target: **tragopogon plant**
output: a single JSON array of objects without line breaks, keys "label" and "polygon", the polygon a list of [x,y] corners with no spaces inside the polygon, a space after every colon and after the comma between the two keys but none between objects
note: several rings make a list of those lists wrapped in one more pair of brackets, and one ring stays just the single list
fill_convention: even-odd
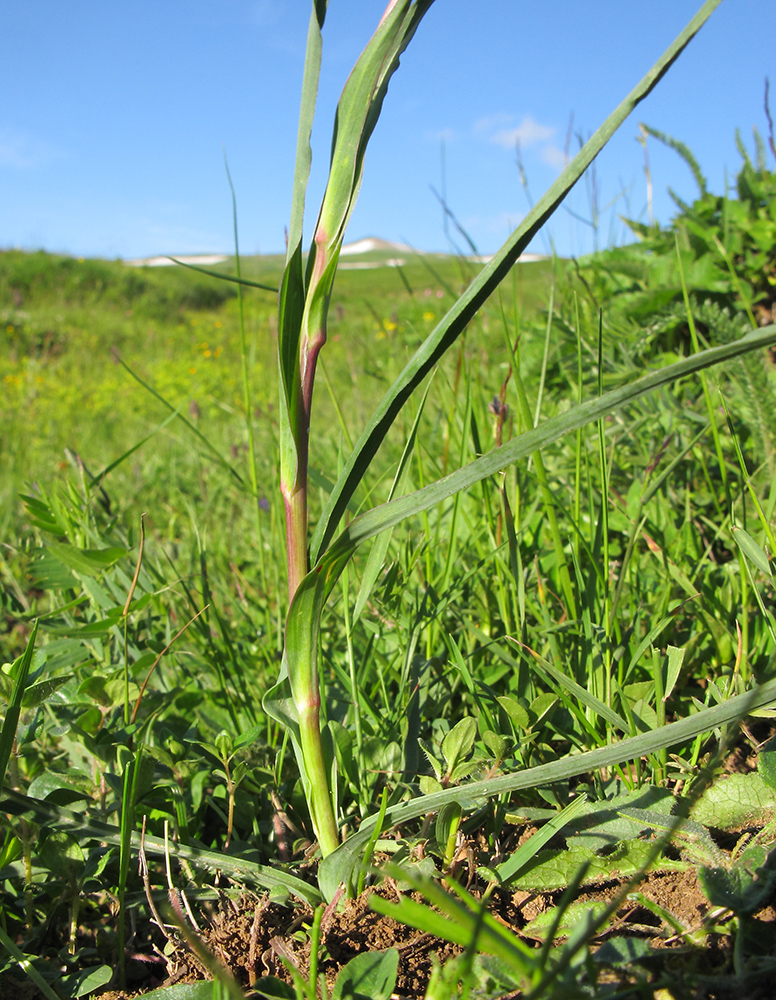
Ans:
[{"label": "tragopogon plant", "polygon": [[[653,88],[721,1],[708,0],[652,68],[602,125],[417,350],[375,410],[335,484],[311,538],[308,532],[308,448],[316,364],[326,338],[327,313],[345,231],[359,192],[367,144],[377,122],[390,80],[401,56],[433,0],[392,0],[346,83],[336,113],[329,178],[308,254],[303,253],[302,219],[311,158],[310,142],[320,66],[326,0],[314,0],[308,35],[287,258],[279,295],[278,334],[281,439],[280,450],[281,487],[285,505],[289,602],[280,680],[265,697],[265,711],[289,729],[315,833],[324,859],[338,850],[339,840],[332,740],[320,722],[321,679],[317,667],[320,619],[326,599],[359,544],[526,457],[562,436],[675,379],[776,341],[774,326],[751,334],[736,343],[705,351],[575,408],[518,437],[425,488],[362,514],[335,538],[340,519],[390,427],[413,392],[512,268],[517,259],[631,111]],[[607,763],[629,759],[637,749],[627,740],[608,750]],[[703,729],[699,712],[692,724]],[[668,744],[674,738],[665,726]]]}]

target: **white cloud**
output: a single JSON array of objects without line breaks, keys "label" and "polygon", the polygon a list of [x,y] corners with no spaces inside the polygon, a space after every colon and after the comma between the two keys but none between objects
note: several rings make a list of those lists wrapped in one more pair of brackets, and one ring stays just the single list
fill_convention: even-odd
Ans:
[{"label": "white cloud", "polygon": [[563,150],[551,143],[544,146],[540,151],[540,157],[543,163],[559,170],[564,168],[567,161],[567,157]]},{"label": "white cloud", "polygon": [[52,146],[27,134],[7,129],[0,129],[0,167],[22,170],[34,169],[66,155]]},{"label": "white cloud", "polygon": [[514,115],[502,113],[498,113],[493,115],[484,117],[475,122],[474,127],[476,133],[481,134],[487,134],[498,128],[507,126],[514,122]]},{"label": "white cloud", "polygon": [[500,113],[479,119],[474,125],[474,132],[486,141],[513,152],[518,145],[522,151],[535,146],[539,162],[558,170],[562,169],[567,159],[562,149],[551,141],[558,131],[556,127],[538,122],[530,115],[524,115],[518,124],[514,115]]},{"label": "white cloud", "polygon": [[511,127],[507,126],[499,128],[490,136],[490,141],[507,149],[513,149],[518,142],[521,147],[530,147],[549,140],[557,132],[554,127],[543,125],[537,122],[530,116],[524,116],[519,125]]}]

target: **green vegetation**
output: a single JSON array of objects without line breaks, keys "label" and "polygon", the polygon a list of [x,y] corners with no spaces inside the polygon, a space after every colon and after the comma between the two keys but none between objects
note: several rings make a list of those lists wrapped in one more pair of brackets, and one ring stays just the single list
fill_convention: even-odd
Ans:
[{"label": "green vegetation", "polygon": [[[432,969],[425,996],[638,997],[668,988],[675,1000],[733,987],[755,993],[774,971],[772,927],[758,917],[776,881],[776,746],[767,741],[776,693],[776,627],[771,559],[776,492],[772,310],[776,269],[776,179],[757,136],[754,161],[743,146],[736,198],[711,195],[696,165],[700,196],[665,229],[632,225],[640,242],[577,262],[516,263],[519,254],[602,145],[712,11],[711,1],[489,263],[408,255],[403,265],[336,271],[345,227],[358,190],[363,155],[390,77],[427,4],[399,0],[373,37],[343,94],[331,176],[309,255],[302,254],[302,211],[324,5],[313,5],[288,258],[234,259],[215,269],[245,282],[223,281],[183,268],[146,269],[20,252],[0,253],[3,352],[2,647],[1,811],[0,984],[27,975],[44,997],[88,996],[132,977],[132,956],[192,954],[212,983],[161,989],[159,998],[214,996],[387,997],[408,982],[395,947],[338,960],[332,943],[336,904],[374,885],[371,908],[460,948]],[[240,964],[198,926],[217,901],[240,914],[249,960]],[[687,878],[710,903],[693,922],[649,888],[667,876]],[[300,906],[301,942],[264,928],[262,913]],[[511,899],[545,892],[545,912],[497,920]],[[753,761],[725,778],[733,750]]]}]

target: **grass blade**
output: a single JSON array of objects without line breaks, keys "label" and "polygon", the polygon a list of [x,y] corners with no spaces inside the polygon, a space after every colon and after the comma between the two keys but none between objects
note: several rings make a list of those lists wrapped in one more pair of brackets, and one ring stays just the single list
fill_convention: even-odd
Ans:
[{"label": "grass blade", "polygon": [[[688,740],[718,727],[738,721],[756,710],[776,702],[776,681],[770,681],[743,694],[666,726],[606,746],[527,769],[520,772],[472,782],[422,796],[387,809],[384,826],[401,824],[437,811],[452,801],[459,803],[464,810],[477,807],[485,800],[500,795],[557,782],[636,759]],[[326,897],[331,898],[341,883],[349,881],[361,860],[361,855],[370,835],[375,819],[369,817],[357,832],[321,863],[319,870],[319,886]]]},{"label": "grass blade", "polygon": [[619,127],[636,107],[652,90],[722,0],[707,0],[702,8],[626,98],[604,122],[538,202],[493,258],[435,328],[405,367],[376,409],[337,481],[322,514],[311,543],[311,558],[314,563],[331,542],[348,501],[359,484],[384,438],[408,397],[467,326],[479,309],[504,278],[535,235],[554,212]]},{"label": "grass blade", "polygon": [[8,706],[0,735],[0,788],[2,788],[13,747],[23,699],[27,684],[38,627],[37,619],[34,624],[24,653],[19,664],[10,701]]},{"label": "grass blade", "polygon": [[[283,889],[314,906],[321,902],[321,895],[311,884],[284,871],[233,856],[205,850],[195,845],[186,845],[178,843],[175,847],[175,856],[212,873],[220,872],[231,878],[241,881],[251,881],[267,889]],[[7,789],[3,793],[2,810],[11,813],[32,812],[39,823],[58,829],[63,829],[84,840],[93,840],[119,847],[122,839],[121,827],[89,819],[85,815],[75,813],[61,805],[30,798],[23,794]],[[145,834],[142,843],[146,853],[164,857],[170,852],[163,839]],[[133,850],[140,850],[141,835],[133,831],[129,842]]]}]

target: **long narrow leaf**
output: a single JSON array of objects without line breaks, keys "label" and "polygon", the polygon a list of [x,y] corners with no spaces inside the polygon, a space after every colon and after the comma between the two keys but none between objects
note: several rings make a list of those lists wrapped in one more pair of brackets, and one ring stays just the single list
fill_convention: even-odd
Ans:
[{"label": "long narrow leaf", "polygon": [[235,283],[239,285],[251,287],[277,294],[278,289],[272,286],[246,279],[240,276],[231,275],[188,263],[179,259],[172,257],[167,258],[176,264],[197,272],[219,279]]},{"label": "long narrow leaf", "polygon": [[[650,392],[711,366],[776,343],[776,324],[752,332],[737,341],[700,352],[569,410],[522,434],[451,474],[417,491],[373,509],[355,518],[330,547],[300,584],[290,608],[286,628],[286,648],[288,673],[291,678],[317,676],[318,638],[322,609],[344,567],[358,546],[376,534],[426,510],[556,441],[564,435],[602,417]],[[272,697],[282,697],[281,688],[275,688]],[[287,683],[281,674],[279,685]]]},{"label": "long narrow leaf", "polygon": [[310,141],[316,105],[321,62],[322,46],[321,31],[323,27],[327,10],[328,0],[314,0],[309,24],[299,117],[292,198],[292,211],[288,237],[288,259],[290,259],[301,244],[304,209],[306,192],[312,158]]},{"label": "long narrow leaf", "polygon": [[[314,886],[281,870],[239,858],[178,843],[175,847],[175,856],[213,873],[220,872],[239,882],[251,881],[267,889],[283,889],[314,906],[321,902],[321,896]],[[2,811],[18,813],[32,812],[40,823],[55,829],[64,829],[84,840],[94,840],[115,846],[120,846],[122,834],[121,827],[89,819],[84,815],[73,812],[65,807],[34,799],[12,790],[3,790]],[[165,857],[169,847],[163,839],[145,834],[142,843],[145,853]],[[133,831],[130,844],[136,852],[141,846],[141,836]]]},{"label": "long narrow leaf", "polygon": [[707,0],[699,12],[639,83],[599,128],[533,208],[493,258],[435,328],[405,367],[376,409],[343,470],[321,516],[311,543],[311,558],[314,563],[331,541],[348,502],[363,477],[380,445],[408,397],[466,327],[483,304],[501,282],[535,235],[558,207],[614,133],[636,107],[652,90],[722,0]]},{"label": "long narrow leaf", "polygon": [[[557,782],[636,759],[688,740],[723,725],[740,720],[750,713],[776,701],[776,681],[771,681],[737,697],[650,732],[580,754],[572,755],[516,773],[470,783],[420,797],[387,809],[384,826],[401,824],[439,810],[450,802],[458,802],[464,810],[477,807],[491,797]],[[330,899],[341,882],[348,882],[360,861],[361,854],[369,837],[374,818],[365,821],[357,832],[323,861],[319,869],[319,886],[326,897]]]},{"label": "long narrow leaf", "polygon": [[21,711],[22,702],[26,689],[38,627],[37,619],[34,624],[24,653],[21,658],[15,679],[11,697],[0,734],[0,789],[3,786]]},{"label": "long narrow leaf", "polygon": [[143,380],[122,358],[118,352],[114,352],[114,357],[123,368],[144,388],[170,411],[198,438],[219,464],[227,470],[241,485],[245,485],[241,476],[223,457],[211,442],[189,421],[180,413],[180,407],[177,409],[148,383]]}]

